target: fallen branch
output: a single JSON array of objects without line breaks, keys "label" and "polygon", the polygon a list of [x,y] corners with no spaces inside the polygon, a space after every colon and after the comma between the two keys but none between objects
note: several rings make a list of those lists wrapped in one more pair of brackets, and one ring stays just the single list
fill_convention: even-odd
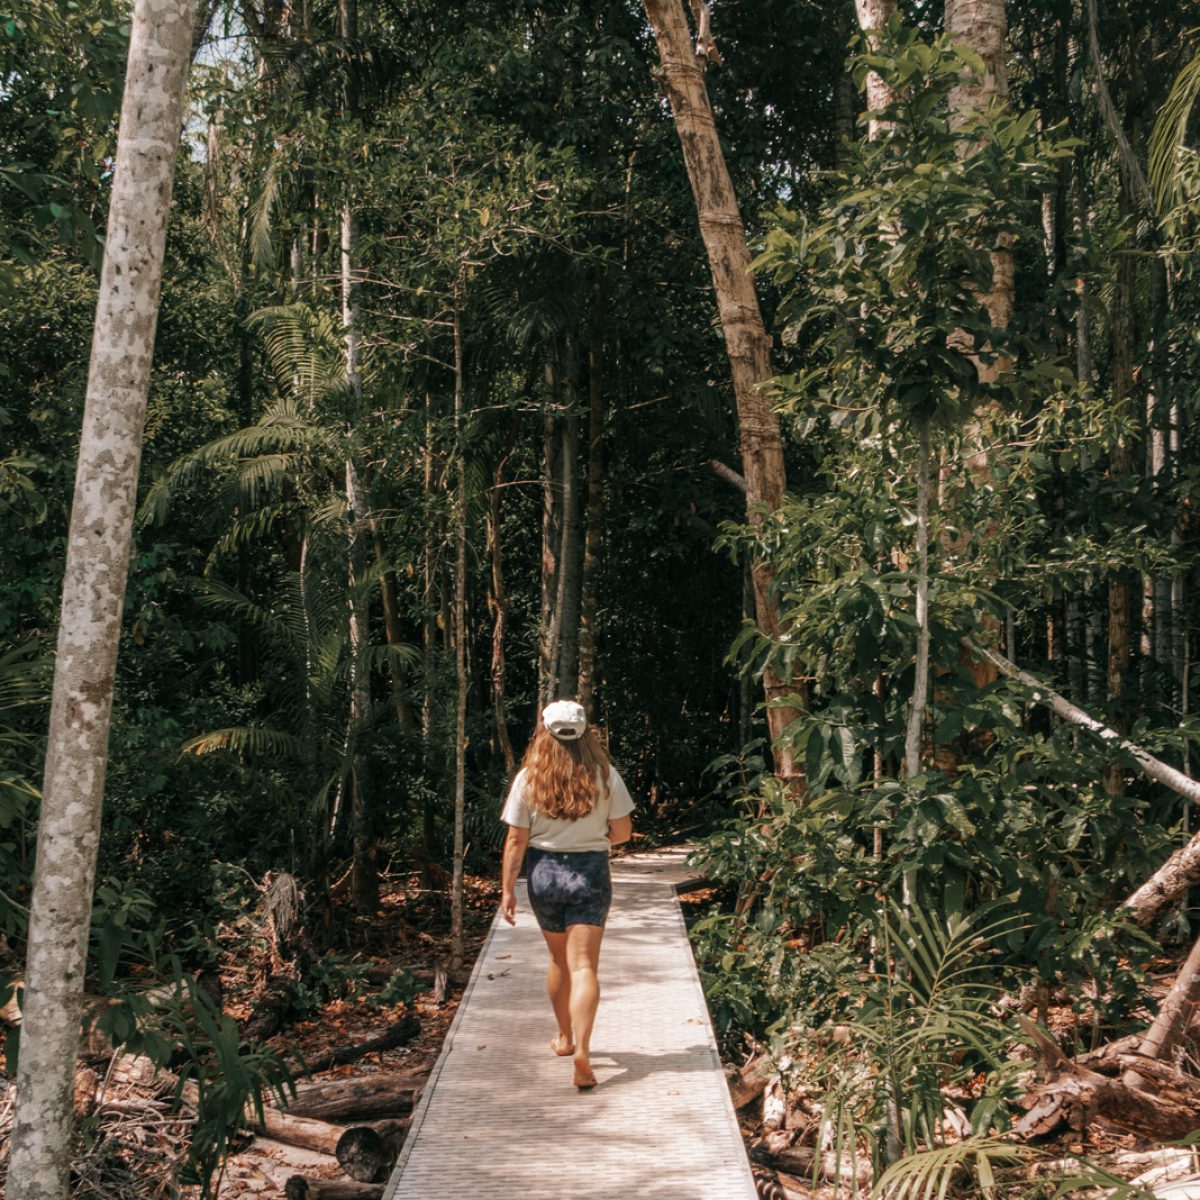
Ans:
[{"label": "fallen branch", "polygon": [[[1137,1049],[1137,1055],[1148,1059],[1163,1061],[1171,1056],[1186,1034],[1200,997],[1200,937],[1194,944],[1167,995],[1160,1004],[1158,1012]],[[1123,1082],[1132,1087],[1145,1087],[1145,1082],[1137,1068],[1126,1072]]]},{"label": "fallen branch", "polygon": [[[1064,720],[1087,729],[1114,748],[1130,755],[1149,777],[1194,802],[1200,802],[1200,782],[1155,757],[1116,731],[1098,721],[997,652],[967,639],[962,643],[971,653],[985,659],[1003,674],[1029,688],[1035,700],[1048,706]],[[1194,884],[1200,882],[1200,832],[1175,852],[1159,870],[1125,899],[1120,908],[1141,928],[1148,928]]]},{"label": "fallen branch", "polygon": [[1200,803],[1200,782],[1155,757],[1118,732],[1100,722],[996,651],[983,646],[970,639],[964,639],[963,645],[972,654],[986,660],[1004,675],[1021,683],[1031,690],[1036,701],[1045,704],[1064,720],[1087,729],[1097,735],[1101,740],[1126,753],[1136,760],[1148,776],[1195,803]]},{"label": "fallen branch", "polygon": [[748,485],[746,479],[736,471],[717,459],[710,459],[708,464],[713,472],[721,479],[735,487],[745,495],[748,491]]},{"label": "fallen branch", "polygon": [[420,1022],[414,1014],[409,1013],[378,1036],[356,1044],[338,1049],[304,1064],[309,1073],[316,1074],[335,1066],[354,1061],[369,1053],[393,1048],[409,1043],[420,1032]]}]

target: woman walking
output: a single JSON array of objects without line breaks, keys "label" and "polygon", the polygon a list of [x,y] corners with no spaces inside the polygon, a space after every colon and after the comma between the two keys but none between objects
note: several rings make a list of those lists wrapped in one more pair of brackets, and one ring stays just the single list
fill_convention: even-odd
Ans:
[{"label": "woman walking", "polygon": [[582,1090],[597,1085],[590,1061],[590,1039],[600,995],[597,973],[600,948],[612,893],[608,859],[610,847],[630,839],[633,801],[578,702],[561,700],[547,706],[510,789],[501,818],[509,827],[503,855],[501,913],[510,924],[515,924],[516,902],[515,885],[523,860],[527,860],[527,888],[531,907],[550,951],[547,988],[559,1029],[550,1047],[559,1056],[573,1056],[574,1085]]}]

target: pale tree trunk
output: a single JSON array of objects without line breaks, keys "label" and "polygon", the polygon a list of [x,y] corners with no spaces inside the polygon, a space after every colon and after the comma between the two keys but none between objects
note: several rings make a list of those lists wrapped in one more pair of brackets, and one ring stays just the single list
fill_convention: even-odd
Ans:
[{"label": "pale tree trunk", "polygon": [[454,764],[454,836],[451,893],[451,969],[461,968],[465,953],[463,924],[465,832],[465,752],[468,685],[466,658],[466,567],[467,520],[465,452],[463,445],[464,401],[464,375],[462,321],[462,279],[455,287],[453,321],[454,349],[454,422],[456,483],[455,506],[455,578],[453,608],[453,629],[456,690]]},{"label": "pale tree trunk", "polygon": [[605,458],[604,327],[605,299],[603,279],[598,276],[594,284],[589,336],[588,367],[589,406],[586,520],[582,566],[579,635],[578,700],[588,714],[589,721],[595,721],[594,695],[596,682],[599,561],[603,535]]},{"label": "pale tree trunk", "polygon": [[[1006,46],[1007,25],[1004,0],[945,0],[945,29],[955,40],[978,54],[984,65],[983,75],[969,74],[950,92],[951,125],[959,128],[977,116],[985,116],[993,105],[1004,103],[1007,99]],[[992,286],[981,298],[995,327],[1004,330],[1009,325],[1014,307],[1015,279],[1012,253],[1005,244],[991,252]],[[986,381],[994,380],[1006,368],[1002,360],[991,363],[977,363],[979,374]]]},{"label": "pale tree trunk", "polygon": [[[438,588],[436,556],[438,552],[440,519],[434,520],[434,486],[436,451],[434,440],[435,428],[432,395],[427,392],[424,399],[424,438],[423,495],[426,518],[422,562],[422,676],[421,734],[428,770],[432,765],[429,761],[433,747],[435,726],[434,695],[436,680],[436,644],[437,624],[435,610]],[[429,868],[435,856],[435,812],[432,798],[427,794],[423,802],[422,825],[423,863],[423,880],[427,886],[430,880]]]},{"label": "pale tree trunk", "polygon": [[913,691],[905,736],[905,777],[911,780],[922,773],[921,751],[922,731],[928,699],[929,663],[931,636],[928,611],[929,569],[928,549],[930,470],[929,428],[926,422],[919,431],[918,474],[918,500],[916,530],[917,571],[915,609],[918,632]]},{"label": "pale tree trunk", "polygon": [[197,4],[192,0],[137,0],[134,12],[74,494],[70,522],[28,939],[24,1017],[8,1183],[10,1200],[61,1200],[67,1195],[74,1080],[116,661],[130,552],[137,483],[174,171],[179,149],[184,97]]},{"label": "pale tree trunk", "polygon": [[[945,0],[944,19],[946,32],[956,41],[977,53],[983,62],[983,74],[969,73],[949,95],[951,127],[960,128],[1007,100],[1006,46],[1007,24],[1004,0]],[[1006,329],[1010,323],[1015,301],[1015,277],[1013,260],[1008,238],[1002,237],[990,253],[992,272],[991,286],[980,297],[995,328]],[[990,466],[986,450],[982,448],[982,431],[977,423],[967,434],[969,449],[968,466],[980,484],[990,481]],[[1009,364],[1003,357],[986,363],[977,357],[974,364],[983,383],[995,382],[1008,368]],[[982,687],[994,681],[995,676],[987,665],[978,661],[969,664],[976,685]]]},{"label": "pale tree trunk", "polygon": [[[869,48],[873,51],[878,49],[879,39],[874,32],[884,29],[892,15],[896,12],[896,0],[854,0],[859,27],[866,36]],[[868,73],[866,81],[866,100],[868,112],[867,132],[869,140],[874,141],[889,127],[889,123],[870,115],[884,108],[895,99],[891,90],[879,75],[873,71]]]},{"label": "pale tree trunk", "polygon": [[[645,0],[644,6],[657,43],[665,89],[671,107],[697,209],[698,220],[708,259],[730,364],[738,417],[749,523],[756,528],[782,504],[786,487],[785,463],[778,419],[759,386],[771,377],[770,338],[765,329],[750,270],[744,225],[717,133],[700,58],[693,51],[681,0]],[[790,747],[783,743],[782,734],[798,713],[775,702],[801,691],[801,685],[769,668],[763,673],[768,725],[774,750],[776,773],[787,786],[798,791],[803,788],[803,772]],[[774,567],[767,559],[756,559],[753,570],[757,624],[765,637],[775,642],[782,636],[783,626],[773,589]]]},{"label": "pale tree trunk", "polygon": [[[370,522],[367,500],[355,463],[356,427],[362,410],[361,335],[357,299],[356,259],[358,248],[358,222],[352,205],[347,201],[342,204],[340,220],[340,266],[346,376],[354,401],[349,437],[351,448],[345,464],[346,494],[349,533],[347,550],[350,597],[348,627],[351,661],[350,694],[351,761],[349,774],[352,856],[351,894],[355,908],[370,912],[379,905],[379,881],[375,858],[365,763],[355,747],[369,716],[370,682],[366,664],[369,635],[369,601],[366,594],[358,595],[365,557],[364,533]],[[339,37],[345,45],[358,37],[358,13],[356,0],[339,0]],[[343,102],[346,117],[354,113],[355,97],[352,83],[347,84]]]}]

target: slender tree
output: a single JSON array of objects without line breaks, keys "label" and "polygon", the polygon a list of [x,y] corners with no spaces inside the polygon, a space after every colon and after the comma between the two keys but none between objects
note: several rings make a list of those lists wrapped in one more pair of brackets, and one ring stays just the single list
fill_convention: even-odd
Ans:
[{"label": "slender tree", "polygon": [[[658,46],[664,85],[674,118],[697,209],[697,217],[708,258],[730,365],[738,416],[748,516],[752,527],[762,526],[764,515],[778,510],[787,488],[780,424],[761,386],[772,377],[770,346],[750,271],[745,229],[720,142],[705,82],[704,65],[715,52],[708,31],[693,48],[681,0],[645,0],[645,9]],[[782,735],[796,713],[778,701],[797,692],[794,682],[768,665],[764,672],[768,725],[775,748],[776,773],[791,787],[803,786],[802,769]],[[779,639],[783,631],[774,590],[774,568],[761,556],[753,565],[756,620],[765,637]]]},{"label": "slender tree", "polygon": [[8,1185],[11,1200],[60,1200],[67,1195],[74,1077],[117,655],[131,544],[141,446],[155,336],[165,243],[197,5],[195,0],[138,0],[134,8],[105,253],[98,299],[67,552],[27,952],[25,1009]]}]

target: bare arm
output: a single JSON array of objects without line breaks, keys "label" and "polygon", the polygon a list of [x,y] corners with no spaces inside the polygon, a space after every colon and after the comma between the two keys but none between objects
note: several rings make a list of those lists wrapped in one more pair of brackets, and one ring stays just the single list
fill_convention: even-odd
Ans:
[{"label": "bare arm", "polygon": [[610,844],[614,846],[629,841],[632,835],[632,819],[629,815],[608,821],[608,833]]},{"label": "bare arm", "polygon": [[501,914],[508,923],[515,924],[516,901],[515,887],[530,837],[530,829],[510,825],[503,849]]}]

